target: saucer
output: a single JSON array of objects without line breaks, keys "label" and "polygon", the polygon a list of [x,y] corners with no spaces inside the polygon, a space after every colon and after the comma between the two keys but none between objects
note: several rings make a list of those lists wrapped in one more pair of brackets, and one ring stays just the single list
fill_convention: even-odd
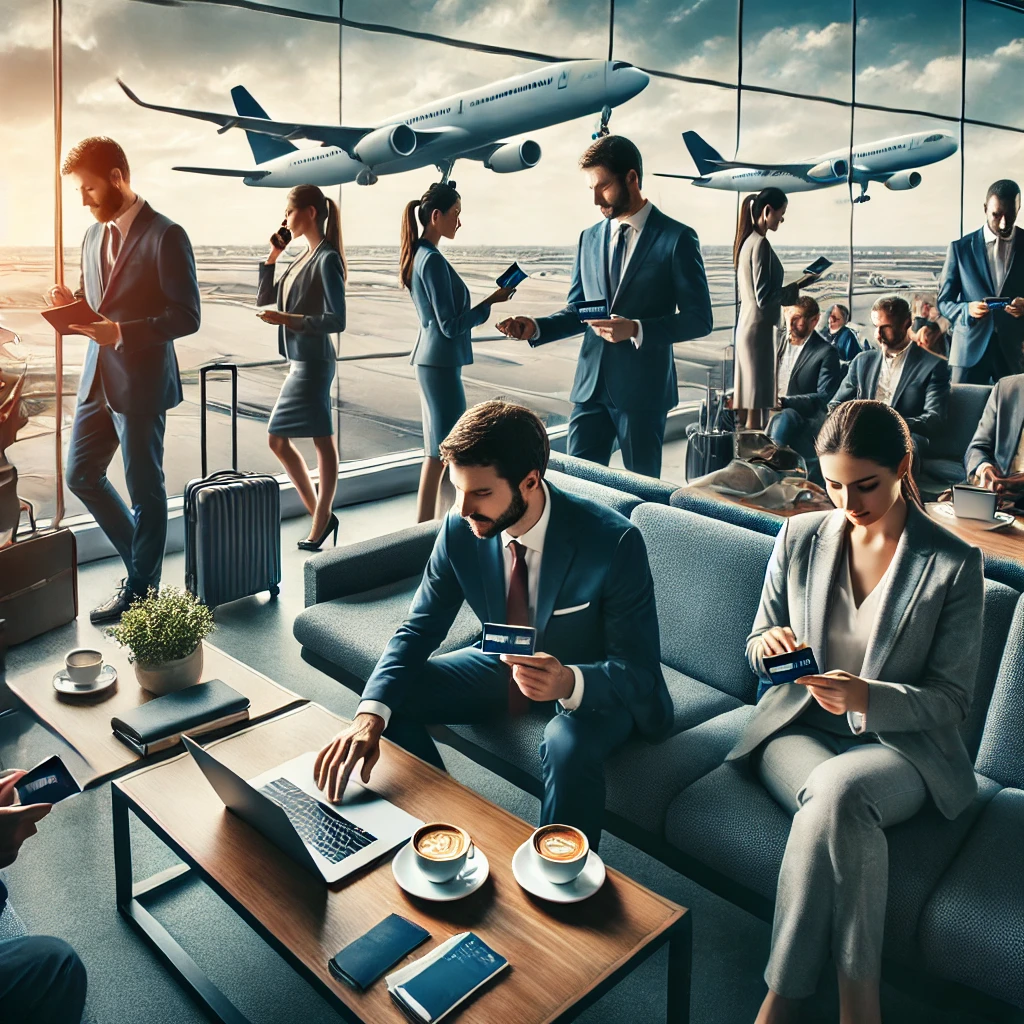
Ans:
[{"label": "saucer", "polygon": [[400,887],[411,895],[428,900],[440,902],[458,900],[474,892],[484,884],[489,874],[489,860],[479,847],[474,847],[473,853],[459,874],[446,883],[434,883],[424,875],[416,863],[416,856],[410,842],[401,848],[392,861],[393,874]]},{"label": "saucer", "polygon": [[52,679],[54,689],[63,694],[76,696],[93,695],[105,691],[115,684],[117,680],[117,672],[115,666],[108,664],[104,664],[96,679],[90,685],[82,686],[75,683],[70,677],[66,669],[59,670]]},{"label": "saucer", "polygon": [[598,891],[605,881],[606,871],[603,861],[595,851],[590,850],[585,867],[578,877],[569,883],[560,884],[552,882],[544,876],[534,861],[531,849],[531,841],[527,840],[516,850],[512,860],[513,875],[521,887],[534,896],[556,903],[575,903],[587,899]]}]

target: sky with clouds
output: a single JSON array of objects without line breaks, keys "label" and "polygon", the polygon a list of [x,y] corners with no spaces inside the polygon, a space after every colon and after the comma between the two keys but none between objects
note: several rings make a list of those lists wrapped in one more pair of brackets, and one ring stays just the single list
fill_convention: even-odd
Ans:
[{"label": "sky with clouds", "polygon": [[[198,4],[168,6],[129,0],[64,0],[64,149],[86,134],[111,134],[127,148],[138,192],[186,227],[196,245],[262,242],[279,219],[285,193],[173,172],[174,163],[246,168],[253,160],[241,131],[217,135],[213,125],[137,108],[116,88],[118,74],[144,98],[167,104],[230,111],[229,88],[244,83],[274,117],[362,125],[450,94],[537,67],[532,60],[478,53],[405,37],[344,29],[340,57],[338,26]],[[0,8],[0,245],[50,244],[53,155],[49,0],[4,0]],[[464,160],[454,174],[464,198],[462,244],[569,245],[595,216],[576,159],[589,142],[596,119],[589,117],[534,133],[544,153],[536,169],[500,176]],[[671,215],[692,224],[707,244],[727,244],[734,225],[735,196],[651,176],[652,170],[695,173],[680,133],[693,128],[729,157],[735,150],[736,91],[653,78],[645,91],[613,113],[612,130],[630,136],[645,154],[646,194]],[[960,101],[960,0],[858,0],[856,99],[956,116]],[[605,57],[608,49],[608,0],[345,0],[346,17],[568,57]],[[852,34],[847,0],[745,0],[742,50],[743,82],[849,101]],[[617,0],[613,56],[641,66],[728,82],[738,79],[736,0]],[[968,116],[1024,128],[1024,14],[969,0],[967,88]],[[922,186],[897,194],[873,184],[872,201],[856,210],[857,245],[941,245],[959,233],[960,157],[924,169]],[[770,161],[811,156],[848,143],[850,110],[829,104],[744,92],[738,156]],[[396,243],[401,206],[437,177],[429,168],[382,179],[373,187],[343,186],[343,221],[347,245]],[[966,231],[977,225],[985,186],[997,176],[1024,178],[1024,135],[968,126],[965,169]],[[850,231],[845,187],[794,196],[778,243],[843,245]],[[936,118],[857,110],[856,142],[951,124]],[[65,239],[75,246],[90,218],[65,187]],[[336,0],[279,0],[280,7],[336,14]]]}]

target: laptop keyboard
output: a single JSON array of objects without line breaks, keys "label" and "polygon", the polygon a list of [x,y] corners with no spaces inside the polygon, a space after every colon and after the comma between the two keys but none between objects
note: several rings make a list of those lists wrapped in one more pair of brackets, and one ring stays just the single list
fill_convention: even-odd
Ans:
[{"label": "laptop keyboard", "polygon": [[284,809],[291,823],[302,839],[317,850],[325,859],[335,864],[365,848],[378,838],[360,828],[344,817],[329,809],[287,779],[279,778],[263,786],[261,791]]}]

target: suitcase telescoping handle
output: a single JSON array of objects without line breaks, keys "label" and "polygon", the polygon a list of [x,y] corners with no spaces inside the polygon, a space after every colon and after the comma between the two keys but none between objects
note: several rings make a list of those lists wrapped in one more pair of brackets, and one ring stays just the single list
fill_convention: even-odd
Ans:
[{"label": "suitcase telescoping handle", "polygon": [[232,469],[238,471],[238,433],[237,429],[238,413],[238,365],[227,363],[216,363],[200,367],[200,400],[201,414],[200,435],[201,457],[201,475],[206,478],[208,469],[207,432],[207,376],[210,372],[227,371],[231,378],[231,431]]}]

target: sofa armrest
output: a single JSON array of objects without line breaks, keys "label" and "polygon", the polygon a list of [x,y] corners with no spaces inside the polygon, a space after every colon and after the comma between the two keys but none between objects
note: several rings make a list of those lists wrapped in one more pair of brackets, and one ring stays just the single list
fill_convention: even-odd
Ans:
[{"label": "sofa armrest", "polygon": [[304,564],[305,607],[373,589],[421,573],[426,566],[441,520],[432,520],[393,533],[338,547],[311,557]]}]

